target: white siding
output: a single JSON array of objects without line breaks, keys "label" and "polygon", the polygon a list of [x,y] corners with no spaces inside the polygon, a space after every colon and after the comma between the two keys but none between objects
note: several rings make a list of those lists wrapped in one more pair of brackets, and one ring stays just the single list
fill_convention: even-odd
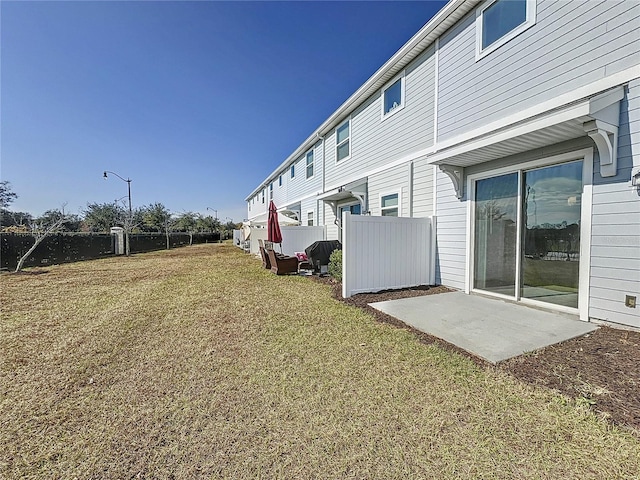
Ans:
[{"label": "white siding", "polygon": [[338,227],[336,223],[336,218],[330,205],[323,202],[322,203],[324,209],[325,221],[324,225],[326,230],[326,240],[340,240],[340,232]]},{"label": "white siding", "polygon": [[534,26],[477,62],[475,58],[475,12],[471,12],[441,38],[439,57],[438,140],[442,141],[543,101],[575,89],[640,63],[640,42],[637,37],[640,26],[640,2],[613,0],[592,1],[538,0],[537,22]]},{"label": "white siding", "polygon": [[372,292],[388,289],[430,284],[431,240],[431,222],[429,218],[405,218],[351,215],[346,213],[344,223],[346,241],[343,245],[343,296],[348,297],[354,294],[365,292]]},{"label": "white siding", "polygon": [[381,214],[380,196],[393,193],[399,193],[401,202],[399,216],[409,217],[409,176],[410,168],[409,164],[405,164],[368,177],[368,207],[371,215],[380,216]]},{"label": "white siding", "polygon": [[316,192],[322,189],[322,143],[318,142],[313,148],[314,156],[314,175],[310,178],[306,178],[306,152],[296,160],[295,167],[295,176],[292,180],[290,177],[290,169],[287,169],[285,176],[287,180],[287,202],[292,202],[313,192]]},{"label": "white siding", "polygon": [[466,247],[467,213],[466,201],[457,199],[453,185],[449,177],[440,171],[436,174],[437,190],[437,205],[436,209],[437,225],[436,232],[437,236],[436,255],[436,283],[463,290],[465,289],[466,261]]},{"label": "white siding", "polygon": [[589,314],[593,318],[640,327],[640,308],[629,308],[624,305],[625,295],[635,295],[640,301],[640,199],[639,192],[630,186],[631,167],[640,166],[640,118],[637,114],[640,110],[640,79],[630,83],[628,93],[622,104],[619,132],[618,165],[618,176],[610,178],[602,178],[599,174],[599,165],[596,160],[594,171],[592,227],[592,237]]},{"label": "white siding", "polygon": [[427,163],[426,159],[422,159],[414,161],[413,174],[413,209],[412,216],[417,217],[433,216],[433,195],[434,191],[433,187],[434,183],[433,176],[433,166]]},{"label": "white siding", "polygon": [[328,135],[326,141],[326,185],[330,187],[356,180],[359,176],[365,176],[371,171],[415,152],[433,145],[433,117],[435,86],[434,79],[435,68],[433,47],[430,47],[405,69],[405,107],[385,120],[381,120],[381,96],[379,91],[351,114],[350,140],[351,158],[335,163],[335,131]]},{"label": "white siding", "polygon": [[300,221],[301,219],[301,225],[306,226],[308,219],[308,212],[313,210],[313,216],[314,226],[322,225],[321,221],[322,219],[319,211],[317,199],[314,197],[303,200],[300,204],[301,214]]}]

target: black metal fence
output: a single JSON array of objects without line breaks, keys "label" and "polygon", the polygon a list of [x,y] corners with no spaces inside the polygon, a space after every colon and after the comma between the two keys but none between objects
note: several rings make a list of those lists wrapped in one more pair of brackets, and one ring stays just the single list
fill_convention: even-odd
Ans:
[{"label": "black metal fence", "polygon": [[[38,246],[25,262],[25,267],[66,263],[112,256],[115,252],[115,239],[113,234],[81,233],[61,233],[47,236]],[[10,233],[0,233],[0,268],[14,270],[19,260],[29,249],[33,244],[35,240],[31,234]],[[161,233],[153,234],[134,234],[130,236],[131,253],[137,253],[166,249],[166,235]],[[189,233],[170,233],[169,238],[170,248],[199,243],[215,242],[220,240],[220,233],[193,233],[191,241]]]}]

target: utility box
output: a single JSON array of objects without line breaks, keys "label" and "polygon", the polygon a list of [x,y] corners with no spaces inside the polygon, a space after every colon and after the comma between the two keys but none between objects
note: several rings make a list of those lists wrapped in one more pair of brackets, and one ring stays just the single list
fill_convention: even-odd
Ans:
[{"label": "utility box", "polygon": [[113,236],[114,240],[114,255],[124,255],[125,251],[125,243],[124,228],[120,227],[111,227],[110,232]]}]

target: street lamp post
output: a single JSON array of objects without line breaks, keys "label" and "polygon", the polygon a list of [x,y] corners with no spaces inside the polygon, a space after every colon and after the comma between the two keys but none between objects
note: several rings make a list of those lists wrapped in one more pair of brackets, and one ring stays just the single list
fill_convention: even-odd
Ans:
[{"label": "street lamp post", "polygon": [[210,210],[214,212],[215,216],[215,219],[218,220],[218,215],[217,210],[209,207],[206,207],[206,210]]},{"label": "street lamp post", "polygon": [[107,179],[109,174],[115,175],[118,178],[127,183],[128,187],[128,202],[129,216],[125,231],[126,235],[126,255],[129,256],[130,254],[130,240],[129,235],[131,227],[132,219],[132,213],[131,190],[130,186],[131,184],[131,179],[129,178],[126,179],[114,172],[105,170],[103,173],[103,178]]}]

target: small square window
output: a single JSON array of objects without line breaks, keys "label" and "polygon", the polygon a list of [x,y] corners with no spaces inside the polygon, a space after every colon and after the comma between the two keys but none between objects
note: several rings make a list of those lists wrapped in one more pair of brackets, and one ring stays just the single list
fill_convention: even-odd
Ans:
[{"label": "small square window", "polygon": [[382,98],[382,117],[383,119],[401,110],[404,106],[404,76],[401,76],[383,89]]},{"label": "small square window", "polygon": [[311,151],[307,153],[306,158],[306,177],[307,179],[313,177],[314,171],[314,153],[312,149]]},{"label": "small square window", "polygon": [[336,129],[336,161],[340,161],[345,159],[350,156],[350,121],[348,120],[345,122]]},{"label": "small square window", "polygon": [[399,194],[393,194],[385,195],[381,197],[381,216],[399,216]]},{"label": "small square window", "polygon": [[536,23],[536,0],[493,0],[487,2],[476,11],[476,60],[495,50]]}]

